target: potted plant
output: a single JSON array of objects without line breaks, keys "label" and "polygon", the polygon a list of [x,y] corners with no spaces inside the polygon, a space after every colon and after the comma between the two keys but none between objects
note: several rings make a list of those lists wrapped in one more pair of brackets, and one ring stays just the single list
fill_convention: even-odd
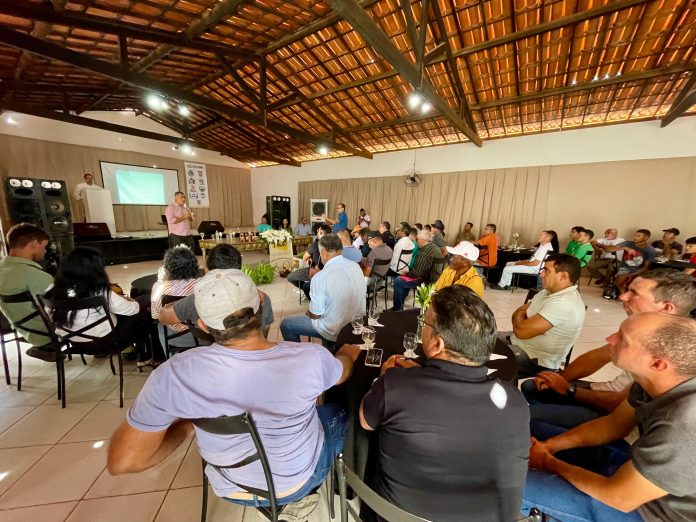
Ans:
[{"label": "potted plant", "polygon": [[435,291],[435,283],[429,284],[422,283],[417,287],[415,299],[420,306],[419,319],[416,334],[417,342],[421,342],[421,337],[422,331],[421,320],[425,315],[430,303],[432,296]]}]

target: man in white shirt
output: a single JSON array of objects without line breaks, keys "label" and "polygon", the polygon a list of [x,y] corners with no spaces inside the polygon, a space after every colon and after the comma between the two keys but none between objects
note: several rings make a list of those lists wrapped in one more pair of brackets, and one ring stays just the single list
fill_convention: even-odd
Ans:
[{"label": "man in white shirt", "polygon": [[547,231],[543,231],[538,235],[539,246],[536,250],[531,258],[527,261],[508,262],[504,269],[500,280],[498,284],[490,287],[497,290],[501,290],[510,286],[512,282],[513,274],[517,273],[530,274],[538,274],[543,264],[545,257],[551,252],[553,252],[553,247],[551,241],[553,236]]},{"label": "man in white shirt", "polygon": [[[548,257],[541,271],[543,289],[529,302],[519,307],[512,315],[513,332],[510,338],[510,346],[517,361],[519,377],[533,376],[542,371],[559,369],[581,333],[585,315],[585,306],[578,291],[577,283],[581,272],[579,260],[567,254],[555,254]],[[500,337],[507,337],[505,333]]]},{"label": "man in white shirt", "polygon": [[89,173],[85,173],[83,177],[84,182],[77,184],[73,192],[73,196],[76,200],[81,201],[85,200],[85,190],[102,190],[102,188],[94,183],[94,178],[93,174]]},{"label": "man in white shirt", "polygon": [[410,227],[405,222],[396,229],[397,239],[393,252],[392,260],[390,266],[389,275],[393,276],[397,276],[400,271],[404,269],[408,269],[412,257],[412,253],[404,254],[402,257],[402,251],[412,251],[414,248],[414,243],[409,237]]},{"label": "man in white shirt", "polygon": [[592,240],[591,244],[595,250],[602,252],[601,258],[592,261],[587,265],[587,269],[595,280],[595,285],[602,286],[605,281],[605,275],[600,270],[611,266],[616,258],[620,262],[623,257],[623,251],[609,252],[601,250],[603,246],[615,246],[625,241],[624,238],[618,237],[618,232],[616,228],[609,228],[604,231],[604,237],[596,240]]},{"label": "man in white shirt", "polygon": [[295,230],[295,236],[300,237],[308,236],[312,235],[312,229],[310,224],[309,224],[306,216],[301,216],[300,223],[296,225]]},{"label": "man in white shirt", "polygon": [[361,228],[369,228],[371,221],[371,217],[366,213],[365,209],[360,208],[359,215],[357,219],[357,225]]},{"label": "man in white shirt", "polygon": [[290,316],[283,318],[280,328],[284,341],[300,342],[300,336],[321,337],[326,348],[333,349],[338,334],[342,327],[350,322],[353,316],[366,313],[366,287],[360,265],[342,256],[343,244],[336,234],[328,234],[319,239],[319,249],[324,268],[313,277],[310,292],[311,301],[306,315]]}]

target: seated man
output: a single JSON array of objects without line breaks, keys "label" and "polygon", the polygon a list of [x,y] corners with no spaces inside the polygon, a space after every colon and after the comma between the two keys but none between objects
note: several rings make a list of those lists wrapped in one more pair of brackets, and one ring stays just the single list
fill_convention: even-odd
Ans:
[{"label": "seated man", "polygon": [[570,240],[565,250],[565,254],[573,255],[573,253],[577,248],[580,244],[580,235],[585,229],[581,226],[575,226],[571,228],[569,236]]},{"label": "seated man", "polygon": [[361,236],[361,232],[363,228],[364,227],[356,226],[351,230],[351,235],[353,239],[353,246],[360,249],[363,246],[364,242]]},{"label": "seated man", "polygon": [[[696,265],[696,236],[689,238],[685,241],[685,251],[688,256],[688,260],[691,264]],[[692,268],[685,268],[682,272],[692,275],[696,278],[696,267]]]},{"label": "seated man", "polygon": [[455,285],[466,286],[475,292],[479,297],[483,298],[484,292],[484,285],[483,280],[479,274],[473,266],[479,255],[479,250],[471,242],[463,241],[455,247],[446,247],[447,252],[451,255],[448,262],[449,266],[445,267],[442,273],[435,284],[435,290],[438,291],[448,286]]},{"label": "seated man", "polygon": [[306,216],[302,216],[299,223],[295,226],[295,236],[300,237],[308,236],[312,235],[312,229],[311,224],[309,224]]},{"label": "seated man", "polygon": [[338,334],[342,327],[349,323],[354,315],[364,314],[366,307],[366,289],[363,274],[358,264],[343,257],[341,240],[334,234],[328,234],[319,239],[319,249],[324,268],[314,276],[310,292],[311,302],[305,316],[290,316],[283,318],[280,328],[283,339],[287,341],[299,342],[301,335],[322,338],[326,346],[333,347]]},{"label": "seated man", "polygon": [[391,261],[393,253],[391,248],[384,244],[382,240],[382,235],[376,231],[372,231],[368,233],[368,244],[371,250],[366,258],[361,262],[361,266],[368,288],[373,289],[375,288],[379,279],[384,278],[389,269],[389,265],[375,265],[375,261]]},{"label": "seated man", "polygon": [[432,243],[440,249],[442,257],[446,257],[447,254],[446,249],[446,242],[444,238],[445,234],[444,232],[445,226],[442,221],[438,219],[430,225],[431,229],[430,230],[432,234]]},{"label": "seated man", "polygon": [[390,311],[398,311],[403,309],[403,303],[410,289],[416,288],[422,283],[430,284],[438,280],[441,271],[440,271],[437,265],[442,262],[443,258],[439,249],[436,245],[432,243],[432,237],[431,232],[424,230],[418,233],[416,241],[419,247],[419,250],[412,270],[403,269],[402,272],[403,277],[398,277],[394,278],[393,306]]},{"label": "seated man", "polygon": [[[391,262],[389,266],[389,276],[396,276],[404,268],[409,266],[413,253],[414,243],[409,236],[411,228],[407,223],[403,223],[396,229],[397,241],[393,250],[393,254]],[[402,255],[402,251],[411,251],[411,253]]]},{"label": "seated man", "polygon": [[[195,285],[195,302],[200,318],[198,325],[215,339],[215,344],[190,350],[174,356],[152,373],[127,414],[127,419],[112,436],[108,455],[107,468],[112,475],[138,472],[151,468],[168,457],[194,431],[199,452],[204,459],[217,466],[233,465],[255,450],[250,438],[215,434],[195,428],[188,419],[234,416],[246,411],[252,414],[268,457],[279,504],[283,505],[300,500],[321,485],[336,454],[341,451],[347,423],[345,412],[333,405],[316,406],[316,400],[325,390],[345,380],[350,374],[360,349],[346,344],[334,357],[323,347],[309,343],[269,342],[261,334],[261,312],[259,292],[249,277],[240,271],[209,272]],[[230,467],[218,471],[208,466],[206,472],[217,495],[231,501],[248,505],[268,505],[267,501],[245,492],[239,485],[266,490],[267,485],[259,463]]]},{"label": "seated man", "polygon": [[309,245],[303,256],[303,261],[309,266],[295,270],[288,275],[288,282],[301,289],[309,299],[310,293],[310,282],[312,277],[323,267],[319,253],[318,242],[320,238],[327,234],[331,234],[331,228],[325,224],[318,227],[316,239]]},{"label": "seated man", "polygon": [[395,245],[396,241],[394,237],[391,232],[391,227],[390,222],[386,221],[382,221],[378,228],[379,233],[381,234],[383,243],[391,249],[393,249]]},{"label": "seated man", "polygon": [[[656,255],[655,249],[648,244],[651,233],[648,229],[638,229],[634,235],[633,241],[625,241],[615,246],[606,246],[602,248],[606,252],[623,251],[623,257],[618,266],[618,270],[615,282],[615,286],[622,292],[624,289],[624,284],[627,279],[649,265]],[[607,272],[610,273],[612,267],[608,267]]]},{"label": "seated man", "polygon": [[506,288],[512,284],[513,275],[516,273],[527,274],[538,274],[543,264],[544,260],[549,253],[554,251],[552,240],[556,232],[550,231],[542,231],[538,237],[539,245],[530,259],[526,261],[518,261],[508,262],[504,268],[499,283],[490,287],[499,291]]},{"label": "seated man", "polygon": [[340,231],[336,234],[340,239],[343,247],[342,254],[345,258],[360,264],[363,258],[359,248],[352,245],[350,235],[348,231],[345,229]]},{"label": "seated man", "polygon": [[476,241],[472,244],[482,247],[477,261],[475,266],[486,267],[494,267],[497,263],[497,257],[498,241],[496,232],[497,228],[495,224],[487,224],[484,230],[484,233],[479,240]]},{"label": "seated man", "polygon": [[451,285],[434,294],[423,323],[423,351],[426,357],[422,367],[400,356],[393,356],[384,365],[385,372],[373,385],[360,406],[360,421],[363,429],[379,431],[379,471],[376,478],[376,491],[390,502],[415,515],[434,521],[491,520],[510,521],[518,519],[521,494],[524,486],[529,441],[524,439],[528,432],[528,412],[526,404],[515,386],[497,379],[488,380],[486,365],[496,341],[495,320],[489,307],[469,289]]},{"label": "seated man", "polygon": [[656,250],[656,252],[670,258],[680,255],[682,253],[683,249],[682,245],[676,241],[676,238],[680,233],[679,229],[672,227],[673,228],[664,229],[662,240],[654,241],[651,246]]},{"label": "seated man", "polygon": [[[585,306],[578,291],[577,282],[580,276],[580,267],[577,259],[567,254],[557,254],[548,257],[541,273],[543,289],[533,297],[531,301],[519,307],[512,315],[513,332],[510,338],[511,348],[517,360],[519,377],[533,376],[541,371],[559,369],[581,333],[585,315]],[[503,333],[500,337],[507,338],[507,333]]]},{"label": "seated man", "polygon": [[[53,283],[53,277],[44,271],[39,264],[44,258],[49,240],[49,235],[39,227],[26,223],[14,225],[7,233],[8,256],[0,261],[0,295],[13,295],[28,291],[33,296],[44,293]],[[16,328],[15,323],[35,313],[35,307],[30,303],[14,303],[12,304],[0,304],[0,310],[23,338],[32,345],[27,351],[27,355],[49,362],[55,362],[55,349],[41,319],[38,315]],[[45,335],[35,332],[46,332]]]},{"label": "seated man", "polygon": [[473,227],[473,222],[468,222],[464,224],[464,228],[459,234],[456,239],[456,245],[463,241],[473,242],[476,241],[476,237],[472,231]]},{"label": "seated man", "polygon": [[[413,249],[408,267],[409,270],[412,270],[416,259],[419,252],[419,247],[417,241],[417,236],[421,229],[420,230],[414,227],[412,227],[409,232],[408,236],[413,244]],[[404,269],[400,268],[399,273]]]},{"label": "seated man", "polygon": [[600,239],[591,241],[592,248],[603,253],[599,259],[590,261],[587,267],[593,278],[595,278],[595,285],[600,286],[604,285],[606,278],[605,274],[600,271],[603,268],[607,269],[607,275],[611,278],[611,271],[615,261],[621,261],[623,255],[623,251],[609,252],[604,250],[604,246],[615,246],[625,241],[622,237],[618,237],[618,233],[616,228],[609,228],[604,231],[604,237]]},{"label": "seated man", "polygon": [[[578,357],[567,367],[560,372],[540,372],[535,379],[526,381],[520,386],[529,403],[532,422],[532,436],[536,436],[535,421],[565,428],[572,428],[582,423],[609,413],[625,400],[634,381],[632,376],[624,371],[608,382],[591,382],[578,380],[593,374],[611,361],[609,345],[605,344]],[[646,271],[632,281],[627,291],[619,296],[627,315],[648,312],[662,312],[686,317],[696,306],[696,285],[692,277],[670,269]]]},{"label": "seated man", "polygon": [[[555,520],[636,522],[643,521],[679,521],[696,520],[696,486],[693,479],[696,462],[696,437],[692,436],[696,413],[696,323],[693,319],[658,313],[642,313],[630,317],[623,322],[619,331],[608,338],[609,348],[614,365],[631,373],[636,379],[626,400],[608,416],[587,422],[569,431],[558,430],[543,441],[533,439],[529,466],[535,470],[528,473],[521,511],[537,507]],[[640,434],[632,447],[620,439],[637,426]]]},{"label": "seated man", "polygon": [[592,230],[583,228],[577,235],[577,240],[574,247],[570,253],[566,248],[566,253],[575,257],[580,261],[581,268],[583,268],[591,261],[594,250],[592,246],[591,241],[594,236],[594,232]]},{"label": "seated man", "polygon": [[[195,305],[194,294],[160,308],[158,321],[163,325],[176,325],[187,322],[196,325],[199,318]],[[242,259],[241,254],[234,246],[223,243],[212,248],[206,258],[206,272],[215,271],[219,272],[230,270],[241,271]],[[267,336],[271,324],[275,321],[270,296],[259,290],[262,306],[262,333]],[[212,343],[212,339],[208,337],[197,336],[198,342],[202,345],[208,345]]]}]

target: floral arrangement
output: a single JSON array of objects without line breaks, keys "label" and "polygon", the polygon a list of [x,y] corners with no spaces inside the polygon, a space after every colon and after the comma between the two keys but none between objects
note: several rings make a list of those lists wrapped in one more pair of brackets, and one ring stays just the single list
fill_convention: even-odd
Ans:
[{"label": "floral arrangement", "polygon": [[270,244],[274,246],[283,245],[292,240],[293,236],[291,233],[284,229],[278,230],[271,229],[260,233],[260,237],[265,241]]},{"label": "floral arrangement", "polygon": [[518,232],[514,232],[516,233],[513,233],[511,237],[513,238],[511,239],[518,240],[520,238],[520,234]]}]

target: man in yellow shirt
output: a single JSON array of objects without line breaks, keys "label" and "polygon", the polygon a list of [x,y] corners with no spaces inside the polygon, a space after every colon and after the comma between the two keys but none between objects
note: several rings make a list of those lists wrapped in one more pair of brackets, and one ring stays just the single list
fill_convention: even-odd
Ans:
[{"label": "man in yellow shirt", "polygon": [[484,285],[483,280],[472,264],[478,259],[479,252],[478,248],[468,241],[464,241],[459,243],[456,247],[445,247],[451,256],[449,260],[449,266],[444,269],[441,275],[435,284],[436,291],[448,286],[455,285],[466,286],[475,292],[479,297],[483,298],[484,292]]}]

